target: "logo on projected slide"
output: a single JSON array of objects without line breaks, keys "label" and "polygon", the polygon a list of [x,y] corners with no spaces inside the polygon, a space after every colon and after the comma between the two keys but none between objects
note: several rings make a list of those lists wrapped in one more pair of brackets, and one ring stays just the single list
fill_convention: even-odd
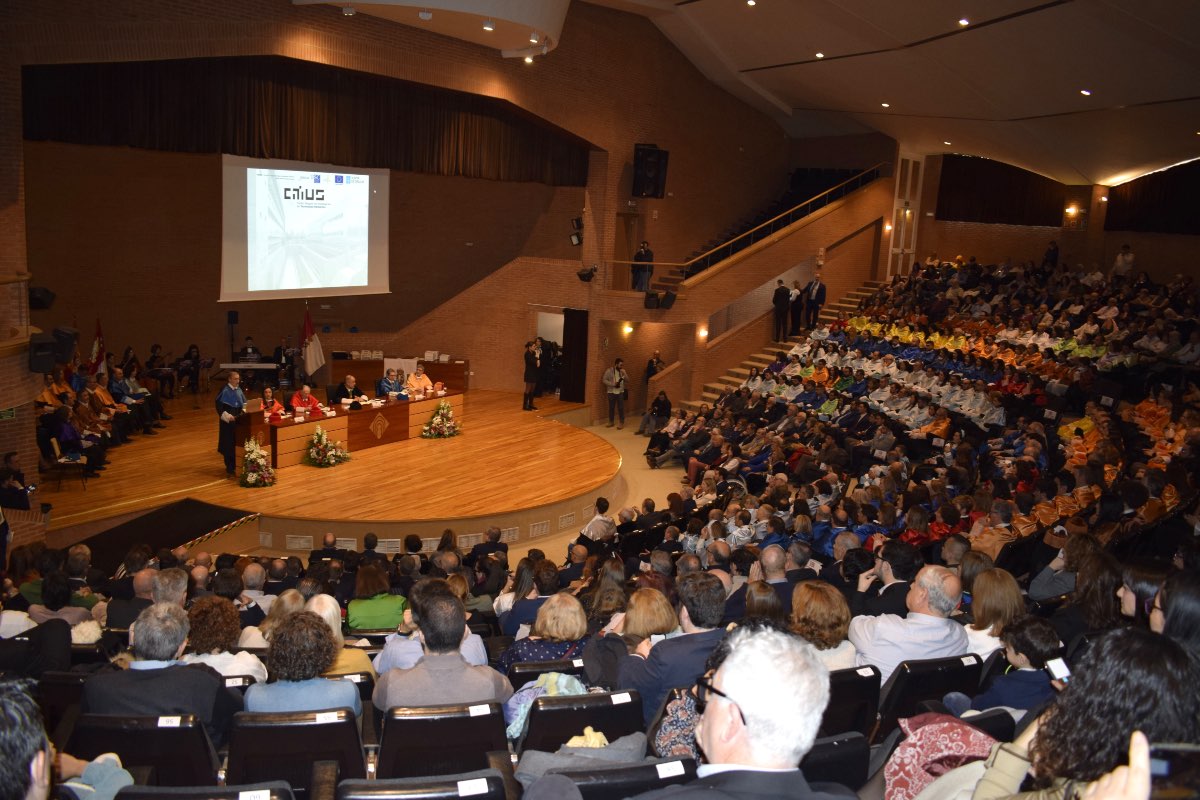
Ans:
[{"label": "logo on projected slide", "polygon": [[344,176],[342,175],[335,175],[335,184],[343,184],[344,180]]},{"label": "logo on projected slide", "polygon": [[297,200],[322,201],[325,199],[323,189],[285,188],[283,188],[283,200]]},{"label": "logo on projected slide", "polygon": [[368,429],[375,435],[376,439],[381,439],[389,425],[387,420],[381,412],[374,419]]},{"label": "logo on projected slide", "polygon": [[321,183],[321,175],[319,174],[314,174],[313,177],[313,182],[317,184]]}]

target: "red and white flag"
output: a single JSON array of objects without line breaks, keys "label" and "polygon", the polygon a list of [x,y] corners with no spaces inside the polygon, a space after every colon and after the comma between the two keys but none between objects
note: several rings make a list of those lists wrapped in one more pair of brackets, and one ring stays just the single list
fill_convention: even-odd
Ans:
[{"label": "red and white flag", "polygon": [[95,338],[92,346],[89,360],[86,366],[90,375],[94,375],[105,369],[106,351],[100,320],[97,317],[96,324]]},{"label": "red and white flag", "polygon": [[324,365],[325,361],[321,344],[314,328],[309,311],[306,305],[301,341],[301,348],[304,361],[304,370],[307,375],[311,376]]}]

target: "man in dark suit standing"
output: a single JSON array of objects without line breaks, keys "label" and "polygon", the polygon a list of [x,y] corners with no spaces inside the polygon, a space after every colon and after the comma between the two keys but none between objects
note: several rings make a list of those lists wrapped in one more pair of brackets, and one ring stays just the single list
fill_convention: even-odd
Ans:
[{"label": "man in dark suit standing", "polygon": [[774,341],[786,341],[788,330],[788,315],[791,301],[790,292],[786,287],[783,280],[779,278],[772,296],[772,304],[774,312]]},{"label": "man in dark suit standing", "polygon": [[725,587],[717,577],[708,573],[691,573],[680,578],[677,589],[680,601],[679,620],[683,635],[653,643],[649,638],[642,641],[634,654],[625,656],[618,665],[618,687],[638,690],[642,699],[644,719],[649,724],[670,689],[692,686],[703,673],[708,656],[724,637],[724,630],[718,627],[724,613]]},{"label": "man in dark suit standing", "polygon": [[713,676],[698,681],[696,707],[701,716],[696,728],[696,738],[708,761],[697,769],[697,780],[637,796],[643,798],[782,798],[786,800],[823,800],[854,795],[842,786],[810,786],[797,766],[812,747],[829,697],[828,673],[811,644],[780,631],[740,627],[730,635],[727,657]]},{"label": "man in dark suit standing", "polygon": [[826,303],[826,287],[821,280],[821,273],[817,271],[803,289],[802,293],[804,298],[806,315],[805,328],[811,330],[816,328],[821,308]]}]

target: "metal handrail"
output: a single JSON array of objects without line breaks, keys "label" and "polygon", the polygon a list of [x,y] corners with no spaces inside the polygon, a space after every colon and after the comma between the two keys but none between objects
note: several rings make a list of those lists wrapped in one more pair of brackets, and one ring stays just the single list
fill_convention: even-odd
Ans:
[{"label": "metal handrail", "polygon": [[[817,210],[810,207],[819,202],[821,207],[878,178],[882,169],[891,162],[884,161],[876,164],[837,185],[826,190],[745,232],[685,262],[647,262],[652,266],[684,267],[686,277],[701,270],[691,270],[692,265],[705,261],[703,269],[730,256],[735,252],[734,245],[745,238],[751,237],[746,246],[757,241],[756,235],[766,229],[768,236]],[[729,253],[713,260],[712,255],[729,248]],[[613,264],[632,264],[640,262],[624,261],[612,261]],[[798,214],[801,209],[808,209]]]}]

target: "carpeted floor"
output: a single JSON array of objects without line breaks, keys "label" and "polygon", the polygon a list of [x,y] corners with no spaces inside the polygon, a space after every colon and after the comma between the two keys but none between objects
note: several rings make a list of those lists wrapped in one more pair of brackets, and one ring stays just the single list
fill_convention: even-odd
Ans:
[{"label": "carpeted floor", "polygon": [[128,521],[93,536],[83,542],[91,548],[93,565],[111,575],[118,567],[133,544],[146,543],[156,550],[162,548],[173,548],[249,515],[251,512],[214,505],[190,499],[186,499],[160,508]]}]

